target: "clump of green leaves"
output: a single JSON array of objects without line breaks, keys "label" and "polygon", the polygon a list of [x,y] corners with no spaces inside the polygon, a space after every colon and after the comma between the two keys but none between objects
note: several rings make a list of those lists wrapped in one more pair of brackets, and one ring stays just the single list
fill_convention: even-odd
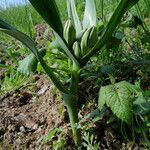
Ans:
[{"label": "clump of green leaves", "polygon": [[5,75],[3,80],[1,81],[0,82],[1,83],[0,90],[0,95],[5,93],[10,92],[13,90],[15,90],[21,87],[22,85],[22,83],[27,83],[25,82],[29,80],[26,80],[29,78],[25,76],[20,73],[15,71],[16,70],[10,69],[12,70],[7,71]]},{"label": "clump of green leaves", "polygon": [[39,149],[43,148],[41,146],[44,144],[50,144],[51,142],[51,146],[48,148],[52,148],[54,150],[65,149],[66,143],[66,142],[63,136],[64,136],[62,129],[58,128],[54,128],[50,130],[48,134],[48,135],[41,137],[37,143],[37,148]]}]

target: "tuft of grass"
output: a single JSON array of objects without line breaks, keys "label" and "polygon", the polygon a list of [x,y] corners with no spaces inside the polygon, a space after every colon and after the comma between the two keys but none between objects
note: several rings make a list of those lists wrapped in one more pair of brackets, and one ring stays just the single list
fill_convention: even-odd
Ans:
[{"label": "tuft of grass", "polygon": [[20,30],[28,34],[29,32],[29,17],[27,13],[27,11],[29,11],[31,15],[32,19],[34,25],[39,23],[43,21],[42,20],[41,18],[37,13],[31,6],[30,3],[29,5],[23,6],[14,6],[7,9],[0,10],[0,17],[5,19],[5,20],[9,21],[10,25],[11,24]]},{"label": "tuft of grass", "polygon": [[1,84],[0,89],[0,95],[2,95],[8,92],[10,92],[14,90],[19,89],[23,84],[28,83],[26,82],[30,79],[28,77],[24,76],[18,72],[14,71],[16,70],[12,70],[11,69],[10,74],[6,74],[9,72],[6,73],[3,82],[1,79],[0,82],[0,86]]}]

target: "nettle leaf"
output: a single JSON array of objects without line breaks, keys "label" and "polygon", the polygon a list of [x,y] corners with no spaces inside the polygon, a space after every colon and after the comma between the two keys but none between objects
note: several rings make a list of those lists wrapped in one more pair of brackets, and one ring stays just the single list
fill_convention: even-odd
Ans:
[{"label": "nettle leaf", "polygon": [[24,59],[20,61],[19,62],[19,66],[17,70],[18,71],[23,74],[28,76],[29,75],[33,72],[36,71],[37,66],[38,62],[38,61],[34,55],[35,54],[31,54],[29,55]]},{"label": "nettle leaf", "polygon": [[83,29],[89,28],[93,26],[96,26],[97,18],[96,9],[95,5],[95,1],[93,0],[86,0],[85,10],[84,14],[83,23]]},{"label": "nettle leaf", "polygon": [[107,86],[101,87],[99,94],[99,107],[101,110],[106,102],[106,105],[111,108],[112,112],[119,118],[127,123],[131,124],[130,123],[132,119],[133,114],[133,110],[132,109],[134,97],[138,95],[139,93],[139,92],[136,87],[136,86],[129,83],[125,81],[123,81],[118,83],[117,83],[113,85],[109,85]]},{"label": "nettle leaf", "polygon": [[[29,75],[33,72],[35,72],[37,68],[38,62],[38,61],[33,53],[31,53],[31,54],[27,56],[27,57],[20,61],[19,60],[19,65],[17,70],[21,73],[28,76]],[[45,50],[42,50],[38,53],[40,53],[40,56],[44,57],[45,55]]]}]

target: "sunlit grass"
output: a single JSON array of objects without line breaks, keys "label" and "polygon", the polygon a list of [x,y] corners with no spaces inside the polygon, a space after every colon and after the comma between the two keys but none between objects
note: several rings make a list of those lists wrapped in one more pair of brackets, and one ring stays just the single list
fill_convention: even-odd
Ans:
[{"label": "sunlit grass", "polygon": [[[6,9],[1,9],[1,6],[0,9],[0,17],[5,19],[8,22],[20,30],[28,34],[29,34],[30,29],[29,22],[29,12],[34,25],[41,23],[42,21],[41,17],[38,14],[29,3],[25,3],[28,5],[20,5],[22,6],[15,5]],[[107,15],[106,17],[110,16],[112,11],[114,10],[117,5],[117,0],[105,0],[104,3],[104,14],[108,14]],[[58,6],[60,11],[60,15],[61,15],[63,20],[65,20],[67,18],[66,1],[66,0],[63,1],[63,4],[62,1],[63,0],[56,0]],[[145,3],[144,0],[141,0],[139,4],[144,17],[148,17],[149,15],[148,7]],[[101,19],[102,15],[102,13],[101,0],[96,0],[96,5],[98,14],[98,18]],[[78,9],[78,13],[81,13],[84,9],[84,7],[81,7],[81,1],[84,6],[84,1],[82,0],[78,0],[78,3],[79,5],[77,9]],[[135,14],[137,14],[135,9],[133,7],[132,12]],[[6,4],[7,2],[7,0],[6,0]],[[7,3],[6,6],[8,5]],[[28,14],[27,12],[28,10]]]}]

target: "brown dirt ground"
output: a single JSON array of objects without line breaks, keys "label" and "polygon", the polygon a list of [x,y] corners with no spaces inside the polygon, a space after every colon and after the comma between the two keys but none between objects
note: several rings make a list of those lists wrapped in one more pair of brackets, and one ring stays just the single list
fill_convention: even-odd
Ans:
[{"label": "brown dirt ground", "polygon": [[[39,76],[35,75],[32,82],[27,85],[25,85],[19,89],[11,92],[4,95],[0,96],[0,150],[10,150],[8,149],[20,150],[25,149],[32,150],[36,149],[39,145],[38,140],[43,136],[48,135],[49,131],[54,128],[58,127],[62,128],[65,135],[65,140],[69,141],[67,149],[72,149],[68,148],[72,145],[72,142],[68,136],[69,135],[68,130],[68,119],[59,93],[47,77],[43,75]],[[99,150],[138,150],[146,150],[142,145],[141,149],[139,146],[132,143],[126,145],[123,140],[118,136],[117,132],[110,127],[106,126],[106,119],[105,119],[93,125],[92,130],[98,137],[98,141],[101,141]],[[93,99],[96,97],[97,89],[83,93],[86,87],[88,87],[92,84],[87,82],[81,84],[79,92],[80,97],[79,102],[81,104],[85,104],[88,99]],[[95,107],[91,106],[85,107],[82,110],[82,106],[80,106],[81,110],[79,113],[80,119],[81,119],[90,113]],[[51,143],[48,145],[40,145],[40,148],[45,149],[51,149]],[[1,75],[2,79],[5,71],[0,71]],[[63,107],[63,115],[59,112]],[[86,125],[86,122],[82,123]],[[107,115],[110,116],[110,114]]]},{"label": "brown dirt ground", "polygon": [[[26,148],[34,149],[39,138],[43,135],[47,135],[50,129],[54,127],[56,127],[63,126],[64,122],[63,121],[62,115],[59,114],[58,109],[62,107],[62,102],[61,102],[57,100],[58,96],[58,95],[53,94],[55,89],[52,84],[50,84],[49,80],[44,77],[42,77],[37,80],[35,85],[31,91],[28,90],[30,89],[22,88],[21,90],[17,91],[12,94],[10,93],[0,98],[0,141],[3,141],[1,145],[2,149],[6,149],[6,146],[11,145],[12,145],[12,148],[17,149],[21,149],[25,144]],[[35,93],[33,95],[33,89]]]},{"label": "brown dirt ground", "polygon": [[[8,93],[0,97],[0,150],[7,150],[11,149],[16,150],[20,150],[25,149],[30,150],[34,150],[38,148],[39,144],[38,142],[41,137],[48,135],[49,131],[54,128],[59,127],[63,128],[63,132],[66,136],[65,137],[68,144],[66,149],[71,150],[74,148],[71,148],[72,142],[69,137],[68,126],[68,119],[66,115],[66,111],[64,107],[59,93],[46,76],[43,75],[39,76],[35,76],[33,81],[27,86],[22,87],[18,90]],[[97,124],[93,124],[91,129],[99,137],[98,141],[101,141],[99,150],[131,150],[136,150],[137,147],[140,150],[146,150],[133,144],[127,145],[120,139],[115,131],[113,131],[111,127],[106,127],[105,119]],[[86,108],[81,109],[80,113],[80,119],[91,112],[93,106],[90,108]],[[44,150],[51,149],[51,144],[47,145],[42,143],[44,145],[40,145],[40,149]],[[59,111],[63,107],[63,116]],[[86,124],[88,120],[82,123]]]}]

